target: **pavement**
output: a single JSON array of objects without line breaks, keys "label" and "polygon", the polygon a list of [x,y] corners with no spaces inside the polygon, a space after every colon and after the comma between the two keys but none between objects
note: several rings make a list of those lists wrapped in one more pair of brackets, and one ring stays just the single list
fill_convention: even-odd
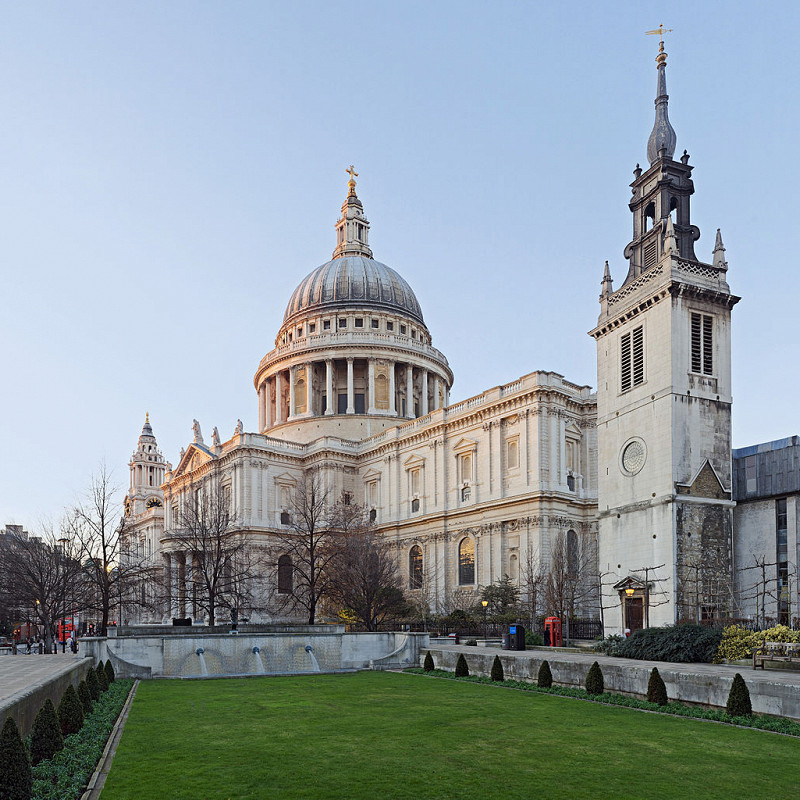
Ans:
[{"label": "pavement", "polygon": [[4,707],[11,698],[32,686],[48,682],[84,659],[82,654],[73,655],[69,650],[64,654],[60,653],[56,654],[42,655],[36,654],[0,655],[0,708]]}]

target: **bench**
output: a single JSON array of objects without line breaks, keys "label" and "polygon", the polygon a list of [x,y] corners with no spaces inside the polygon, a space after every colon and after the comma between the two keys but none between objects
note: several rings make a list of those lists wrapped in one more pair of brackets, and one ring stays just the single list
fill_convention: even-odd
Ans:
[{"label": "bench", "polygon": [[770,642],[763,641],[753,652],[753,670],[758,668],[765,669],[765,662],[771,662],[796,663],[800,666],[800,643]]}]

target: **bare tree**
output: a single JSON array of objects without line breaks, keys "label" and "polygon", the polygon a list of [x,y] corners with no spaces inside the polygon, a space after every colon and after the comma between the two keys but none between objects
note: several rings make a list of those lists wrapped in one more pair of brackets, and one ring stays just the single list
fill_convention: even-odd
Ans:
[{"label": "bare tree", "polygon": [[73,509],[66,522],[66,534],[80,554],[83,570],[84,581],[88,584],[87,607],[100,615],[100,635],[106,635],[112,608],[116,603],[120,613],[123,596],[131,598],[131,602],[136,602],[136,593],[129,590],[140,581],[149,579],[152,573],[150,566],[144,559],[134,558],[126,549],[126,526],[118,496],[118,489],[113,485],[110,473],[103,463],[97,473],[91,477],[86,498]]},{"label": "bare tree", "polygon": [[536,631],[536,619],[545,598],[545,591],[548,580],[548,573],[537,553],[529,548],[526,558],[521,566],[521,578],[520,585],[522,601],[522,607],[528,612],[529,630]]},{"label": "bare tree", "polygon": [[58,620],[71,615],[75,608],[83,605],[81,573],[81,563],[76,549],[69,539],[63,536],[58,537],[52,528],[44,531],[42,536],[30,536],[22,531],[6,534],[3,549],[0,580],[10,603],[16,608],[23,610],[34,620],[44,635],[46,651],[51,652]]},{"label": "bare tree", "polygon": [[377,537],[374,526],[360,505],[337,503],[332,512],[329,525],[335,536],[330,542],[335,555],[329,563],[330,599],[342,609],[349,610],[366,630],[374,632],[387,617],[404,613],[407,608],[401,587],[398,567],[388,545]]},{"label": "bare tree", "polygon": [[594,541],[586,534],[579,534],[571,530],[569,533],[558,533],[553,544],[545,589],[545,600],[548,612],[560,617],[566,621],[565,639],[569,636],[568,630],[569,620],[579,611],[593,606],[597,603],[596,556]]},{"label": "bare tree", "polygon": [[[184,578],[185,593],[183,599],[206,613],[211,627],[216,624],[218,611],[223,606],[231,607],[233,620],[241,608],[253,605],[260,573],[260,561],[256,553],[246,542],[232,516],[230,497],[216,474],[200,486],[194,489],[178,514],[177,527],[170,532],[170,548],[183,553],[186,560]],[[167,595],[171,600],[171,587],[167,586]],[[184,593],[183,585],[177,591]]]},{"label": "bare tree", "polygon": [[321,602],[331,594],[331,580],[330,567],[337,554],[334,544],[336,533],[330,526],[330,513],[328,492],[323,488],[319,473],[315,470],[309,470],[295,489],[290,506],[289,519],[285,529],[273,535],[272,562],[278,573],[278,598],[283,598],[283,606],[291,604],[304,610],[309,624],[314,624]]}]

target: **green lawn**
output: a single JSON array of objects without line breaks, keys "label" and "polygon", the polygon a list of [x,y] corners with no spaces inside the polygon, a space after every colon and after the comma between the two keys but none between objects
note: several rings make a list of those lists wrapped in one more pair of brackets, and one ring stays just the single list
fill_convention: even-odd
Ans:
[{"label": "green lawn", "polygon": [[490,798],[723,798],[780,798],[799,796],[800,740],[752,730],[640,712],[545,695],[405,674],[364,672],[352,675],[195,681],[145,681],[140,684],[101,800],[292,798],[355,800]]}]

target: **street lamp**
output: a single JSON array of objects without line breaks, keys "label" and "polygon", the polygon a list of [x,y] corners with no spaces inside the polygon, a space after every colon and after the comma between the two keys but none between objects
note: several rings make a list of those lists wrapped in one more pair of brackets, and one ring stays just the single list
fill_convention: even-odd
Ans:
[{"label": "street lamp", "polygon": [[[64,570],[62,566],[61,584],[62,590],[60,616],[62,654],[65,654],[66,642],[65,620],[64,613],[64,607],[66,603],[66,587],[64,584]],[[59,552],[62,559],[64,558],[66,547],[69,541],[66,537],[57,540],[61,550]]]},{"label": "street lamp", "polygon": [[481,603],[483,607],[484,627],[484,639],[486,642],[487,636],[487,625],[486,616],[487,612],[488,600],[484,599]]},{"label": "street lamp", "polygon": [[628,586],[625,590],[625,594],[629,597],[633,596],[635,592],[634,588],[630,586]]}]

